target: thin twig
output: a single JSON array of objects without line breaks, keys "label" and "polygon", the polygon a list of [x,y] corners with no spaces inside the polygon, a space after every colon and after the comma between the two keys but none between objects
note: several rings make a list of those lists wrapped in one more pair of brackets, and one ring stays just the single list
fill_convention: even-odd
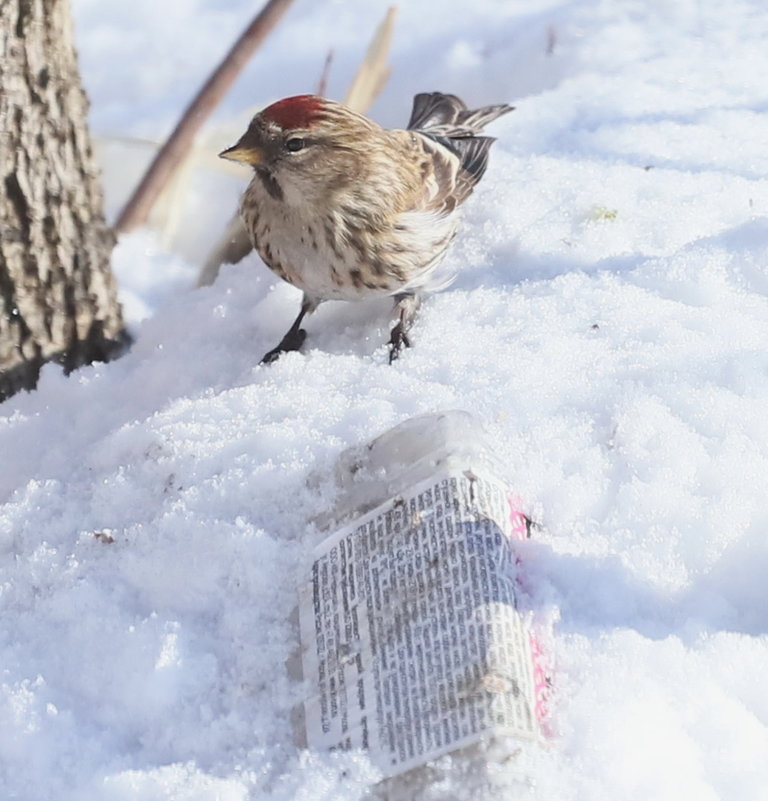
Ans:
[{"label": "thin twig", "polygon": [[386,64],[393,32],[394,22],[397,6],[392,6],[388,10],[383,20],[378,27],[370,43],[364,59],[357,71],[344,99],[344,104],[363,114],[370,106],[388,78],[389,72]]},{"label": "thin twig", "polygon": [[547,34],[546,55],[551,56],[554,54],[558,41],[557,30],[554,25],[550,25],[547,29]]},{"label": "thin twig", "polygon": [[118,217],[114,227],[117,232],[127,232],[145,223],[156,200],[179,165],[191,148],[196,134],[220,100],[238,76],[252,54],[270,32],[290,5],[293,0],[269,0],[241,35],[186,109],[175,129],[155,157],[138,186]]},{"label": "thin twig", "polygon": [[334,56],[334,51],[331,47],[326,57],[319,81],[318,82],[316,94],[319,96],[324,97],[326,92],[330,71]]}]

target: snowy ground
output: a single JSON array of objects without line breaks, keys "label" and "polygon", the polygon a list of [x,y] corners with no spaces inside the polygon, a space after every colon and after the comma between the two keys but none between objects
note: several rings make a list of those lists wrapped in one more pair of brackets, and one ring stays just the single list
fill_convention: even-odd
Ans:
[{"label": "snowy ground", "polygon": [[[0,797],[28,801],[238,801],[359,800],[374,776],[364,759],[295,753],[287,714],[300,695],[283,665],[296,640],[289,620],[300,563],[317,537],[305,521],[327,503],[304,486],[308,471],[331,464],[338,452],[418,412],[464,407],[486,421],[508,466],[508,478],[546,528],[525,551],[526,568],[541,608],[557,609],[555,747],[531,758],[535,799],[567,801],[763,801],[768,783],[768,503],[768,300],[768,20],[762,0],[572,0],[418,0],[399,9],[391,82],[371,113],[386,125],[405,121],[412,92],[438,88],[462,94],[475,103],[512,100],[519,109],[496,124],[491,168],[467,209],[465,230],[450,259],[461,271],[457,283],[425,305],[411,350],[391,368],[386,363],[387,304],[325,306],[311,319],[309,349],[264,368],[257,363],[295,314],[298,294],[253,260],[226,270],[213,288],[191,291],[196,269],[188,253],[211,243],[233,208],[240,183],[201,176],[191,206],[186,258],[162,254],[145,231],[121,241],[114,258],[138,338],[132,352],[117,363],[85,369],[68,379],[46,368],[39,390],[0,406]],[[95,134],[163,137],[198,84],[254,11],[252,2],[74,0],[81,57]],[[338,54],[329,93],[339,95],[386,3],[370,0],[299,0],[228,97],[219,120],[282,95],[313,89],[329,45]],[[115,209],[119,165],[106,163],[107,190]]]}]

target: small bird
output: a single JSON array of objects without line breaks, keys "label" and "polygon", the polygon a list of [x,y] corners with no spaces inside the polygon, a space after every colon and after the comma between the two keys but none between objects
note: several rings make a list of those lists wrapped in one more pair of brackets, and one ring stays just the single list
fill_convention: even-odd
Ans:
[{"label": "small bird", "polygon": [[262,363],[275,361],[281,353],[300,349],[307,335],[301,322],[325,300],[359,301],[378,296],[394,296],[397,319],[388,343],[390,364],[410,342],[409,334],[424,290],[438,289],[450,282],[435,275],[458,228],[458,208],[483,176],[493,138],[479,135],[487,124],[513,109],[507,103],[471,110],[455,95],[434,92],[416,94],[407,130],[388,130],[337,102],[313,95],[300,95],[279,100],[255,115],[241,139],[219,156],[253,166],[254,175],[241,200],[240,213],[256,252],[273,272],[304,292],[300,312],[281,342],[263,357]]}]

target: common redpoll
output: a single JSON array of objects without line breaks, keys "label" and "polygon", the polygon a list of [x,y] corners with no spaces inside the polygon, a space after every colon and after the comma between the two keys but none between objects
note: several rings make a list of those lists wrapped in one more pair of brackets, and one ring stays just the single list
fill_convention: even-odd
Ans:
[{"label": "common redpoll", "polygon": [[398,320],[390,335],[390,363],[410,344],[409,333],[420,303],[420,292],[442,284],[435,274],[455,234],[459,220],[457,209],[484,174],[492,138],[479,135],[487,124],[513,109],[504,103],[471,111],[457,96],[435,93],[416,94],[408,130],[387,130],[337,102],[308,94],[279,100],[256,115],[238,143],[221,153],[222,157],[252,165],[255,173],[241,200],[240,212],[255,248],[269,269],[304,292],[300,313],[280,343],[263,357],[262,362],[273,362],[282,352],[299,349],[307,336],[300,323],[324,300],[358,301],[381,295],[394,296]]}]

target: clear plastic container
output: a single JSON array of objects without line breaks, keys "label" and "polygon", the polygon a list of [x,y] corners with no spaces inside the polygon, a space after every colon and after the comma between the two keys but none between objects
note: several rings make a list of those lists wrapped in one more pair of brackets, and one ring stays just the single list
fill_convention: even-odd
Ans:
[{"label": "clear plastic container", "polygon": [[385,777],[376,790],[379,798],[394,801],[443,798],[495,797],[498,792],[508,799],[525,798],[532,779],[516,767],[524,747],[542,739],[548,687],[540,641],[519,609],[519,563],[514,543],[530,535],[529,522],[518,499],[504,481],[502,467],[481,424],[467,412],[451,411],[411,418],[368,443],[343,451],[334,467],[335,505],[314,522],[331,533],[315,550],[299,593],[303,675],[313,690],[303,706],[307,746],[319,749],[364,748]]}]

